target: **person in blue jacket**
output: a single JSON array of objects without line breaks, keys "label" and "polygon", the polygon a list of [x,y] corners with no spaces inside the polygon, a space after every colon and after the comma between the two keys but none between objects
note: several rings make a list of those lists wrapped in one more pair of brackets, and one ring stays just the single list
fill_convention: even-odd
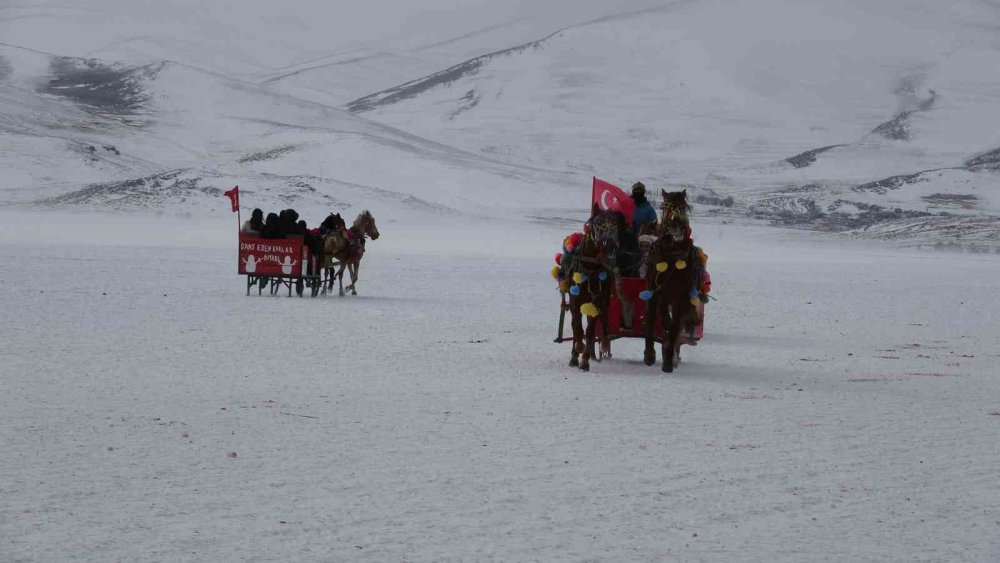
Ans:
[{"label": "person in blue jacket", "polygon": [[645,185],[641,182],[636,182],[632,187],[631,192],[631,196],[635,203],[633,214],[633,229],[636,235],[648,234],[653,232],[658,219],[655,210],[646,197],[646,190]]}]

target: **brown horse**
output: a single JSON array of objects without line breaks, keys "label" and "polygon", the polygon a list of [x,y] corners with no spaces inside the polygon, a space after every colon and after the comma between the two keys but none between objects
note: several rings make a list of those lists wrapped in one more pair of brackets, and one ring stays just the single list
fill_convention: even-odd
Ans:
[{"label": "brown horse", "polygon": [[[572,283],[568,305],[572,320],[573,342],[569,366],[579,366],[582,371],[589,371],[589,360],[596,357],[595,352],[596,327],[599,321],[604,328],[600,347],[604,355],[610,356],[610,341],[607,336],[608,326],[608,309],[611,297],[611,291],[617,275],[615,263],[619,245],[621,214],[614,211],[602,211],[595,205],[585,229],[585,236],[572,256],[566,270],[566,276]],[[585,333],[582,318],[585,314],[589,317]]]},{"label": "brown horse", "polygon": [[[324,294],[333,287],[334,279],[340,279],[339,295],[344,296],[343,274],[346,267],[351,278],[351,282],[347,289],[354,295],[358,295],[355,288],[358,278],[360,262],[364,254],[366,236],[376,241],[380,236],[373,216],[368,210],[364,210],[358,216],[350,229],[335,232],[326,238],[324,245],[324,257],[323,261],[326,277],[323,290]],[[337,268],[336,274],[332,271]]]},{"label": "brown horse", "polygon": [[646,287],[652,294],[646,306],[644,363],[652,366],[656,360],[654,331],[658,316],[667,333],[662,336],[663,371],[670,373],[679,363],[680,338],[682,330],[697,322],[697,312],[692,300],[692,289],[699,286],[701,264],[696,255],[690,236],[688,215],[690,208],[686,200],[686,192],[663,192],[662,214],[656,241],[651,245]]}]

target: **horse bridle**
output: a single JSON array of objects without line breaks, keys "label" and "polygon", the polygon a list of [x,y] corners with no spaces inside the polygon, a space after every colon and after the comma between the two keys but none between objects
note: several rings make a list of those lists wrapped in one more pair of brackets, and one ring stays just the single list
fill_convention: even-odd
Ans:
[{"label": "horse bridle", "polygon": [[[619,246],[618,233],[618,225],[613,221],[605,221],[597,222],[592,220],[586,234],[586,239],[590,240],[596,247],[598,254],[604,254],[609,263],[613,264]],[[608,267],[609,271],[613,267]]]},{"label": "horse bridle", "polygon": [[662,222],[665,223],[669,221],[678,220],[683,222],[687,222],[687,215],[683,208],[670,202],[665,201],[661,204]]}]

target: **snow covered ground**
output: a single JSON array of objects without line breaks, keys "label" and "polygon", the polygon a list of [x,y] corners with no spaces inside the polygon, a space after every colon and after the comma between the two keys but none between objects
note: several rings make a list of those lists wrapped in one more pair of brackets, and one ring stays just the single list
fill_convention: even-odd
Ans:
[{"label": "snow covered ground", "polygon": [[568,346],[554,344],[558,298],[546,270],[566,228],[531,222],[436,225],[398,222],[379,225],[384,237],[369,245],[357,298],[245,297],[242,279],[236,276],[232,216],[196,221],[166,217],[47,214],[0,212],[0,311],[0,388],[5,389],[0,417],[0,559],[6,561],[235,560],[435,561],[446,560],[641,561],[669,560],[1000,561],[1000,382],[997,378],[1000,256],[895,249],[786,231],[700,220],[695,235],[708,251],[715,289],[702,346],[684,349],[682,367],[670,377],[642,364],[639,341],[615,341],[615,357],[584,373],[567,366]]}]

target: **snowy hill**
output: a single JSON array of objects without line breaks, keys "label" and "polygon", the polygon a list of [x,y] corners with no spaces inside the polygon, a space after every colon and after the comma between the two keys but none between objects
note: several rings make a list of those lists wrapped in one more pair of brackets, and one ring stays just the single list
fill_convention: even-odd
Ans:
[{"label": "snowy hill", "polygon": [[[10,202],[121,208],[219,207],[221,190],[232,184],[242,184],[246,193],[262,192],[254,205],[286,203],[335,209],[385,200],[401,209],[456,208],[480,213],[508,201],[545,201],[544,186],[562,178],[560,173],[531,169],[458,150],[355,116],[342,110],[277,93],[252,83],[226,77],[178,63],[158,62],[134,67],[88,59],[56,57],[4,46],[0,53],[12,68],[3,84],[4,124],[12,141],[3,151],[18,174],[5,178],[5,199]],[[470,194],[468,186],[505,186],[505,191],[484,189]],[[382,186],[406,186],[403,191]]]},{"label": "snowy hill", "polygon": [[[103,0],[90,11],[27,1],[0,11],[6,30],[0,52],[0,122],[6,141],[0,151],[6,169],[0,202],[192,210],[217,203],[219,191],[238,183],[264,206],[289,201],[300,207],[359,206],[375,194],[395,200],[392,214],[430,207],[521,216],[579,216],[584,213],[591,174],[626,184],[641,178],[654,187],[685,186],[695,195],[699,213],[755,218],[782,225],[924,240],[975,236],[990,244],[1000,241],[994,217],[1000,215],[1000,134],[990,119],[1000,95],[999,7],[970,0],[936,6],[913,0],[830,3],[772,0],[745,6],[713,0],[690,2],[585,2],[569,13],[557,2],[517,2],[504,7],[437,0],[428,5],[390,10],[381,2],[349,10],[294,1],[288,6],[214,4],[194,19],[177,10]],[[101,34],[44,33],[84,24],[106,31]]]},{"label": "snowy hill", "polygon": [[1000,136],[991,120],[1000,92],[1000,60],[996,35],[1000,8],[977,3],[930,6],[919,2],[808,3],[773,0],[739,6],[711,1],[676,4],[571,27],[533,43],[475,59],[409,83],[357,99],[347,106],[356,113],[450,144],[459,144],[508,161],[612,175],[624,182],[642,177],[663,185],[688,185],[707,203],[732,195],[743,212],[788,224],[843,228],[946,212],[953,215],[992,215],[1000,211],[1000,181],[994,160]]}]

